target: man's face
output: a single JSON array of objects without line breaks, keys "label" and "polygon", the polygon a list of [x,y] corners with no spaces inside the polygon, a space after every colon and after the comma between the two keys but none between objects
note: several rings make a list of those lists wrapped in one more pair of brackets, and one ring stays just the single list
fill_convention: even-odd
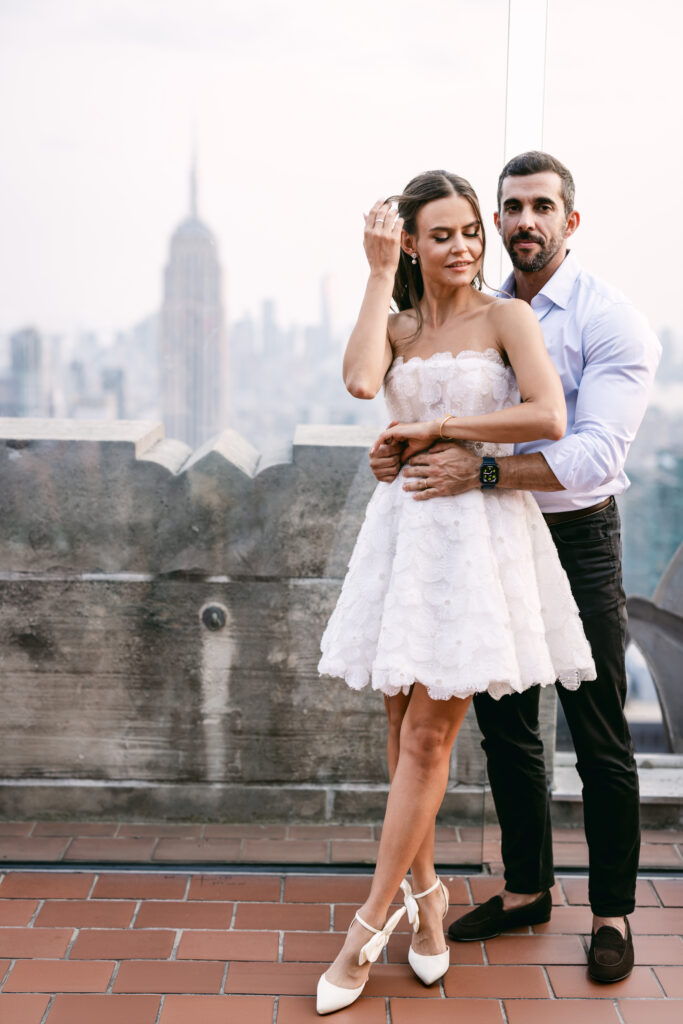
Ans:
[{"label": "man's face", "polygon": [[510,176],[503,179],[500,211],[495,216],[495,222],[514,267],[520,271],[532,273],[542,270],[563,248],[565,242],[574,229],[566,215],[561,192],[561,178],[554,172],[549,171],[525,176]]}]

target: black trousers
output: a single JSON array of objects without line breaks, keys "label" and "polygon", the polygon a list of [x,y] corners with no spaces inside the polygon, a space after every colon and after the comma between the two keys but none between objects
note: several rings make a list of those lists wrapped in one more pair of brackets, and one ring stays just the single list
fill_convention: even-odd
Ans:
[{"label": "black trousers", "polygon": [[[621,572],[620,519],[614,499],[608,507],[584,518],[550,527],[563,566],[569,579],[596,665],[597,680],[582,683],[576,692],[555,686],[570,729],[577,757],[577,768],[583,784],[584,823],[589,853],[589,899],[593,913],[599,916],[620,916],[633,912],[640,843],[638,779],[631,736],[623,711],[626,694],[625,649],[626,614]],[[535,893],[549,888],[554,882],[549,797],[538,720],[540,686],[495,701],[486,694],[474,696],[474,705],[483,740],[489,779],[501,829],[506,888],[515,893]]]}]

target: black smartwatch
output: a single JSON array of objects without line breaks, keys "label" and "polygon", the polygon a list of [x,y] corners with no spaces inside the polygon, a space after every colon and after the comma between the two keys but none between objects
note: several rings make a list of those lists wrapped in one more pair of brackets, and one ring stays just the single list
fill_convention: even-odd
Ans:
[{"label": "black smartwatch", "polygon": [[480,468],[479,477],[482,489],[493,489],[499,481],[499,467],[495,459],[491,456],[487,456],[482,459]]}]

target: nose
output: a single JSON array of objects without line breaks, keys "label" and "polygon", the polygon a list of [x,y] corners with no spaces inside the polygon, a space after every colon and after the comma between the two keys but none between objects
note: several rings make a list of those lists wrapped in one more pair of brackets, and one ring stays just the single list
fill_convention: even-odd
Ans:
[{"label": "nose", "polygon": [[517,230],[529,230],[534,227],[535,223],[532,204],[523,205],[519,214],[517,226]]},{"label": "nose", "polygon": [[467,249],[467,241],[464,235],[459,231],[454,234],[451,245],[451,252],[454,254],[465,252]]}]

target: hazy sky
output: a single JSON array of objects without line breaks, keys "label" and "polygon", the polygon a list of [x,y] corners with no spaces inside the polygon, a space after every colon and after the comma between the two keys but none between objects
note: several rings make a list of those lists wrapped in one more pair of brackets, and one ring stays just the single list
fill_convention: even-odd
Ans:
[{"label": "hazy sky", "polygon": [[[32,322],[47,330],[125,328],[158,307],[169,236],[186,212],[193,123],[198,140],[200,213],[217,235],[230,313],[234,318],[272,296],[284,323],[316,319],[320,275],[333,274],[337,321],[346,324],[355,314],[365,278],[361,214],[379,195],[397,191],[418,171],[442,166],[468,177],[479,193],[490,226],[497,173],[502,165],[508,0],[346,0],[342,5],[296,0],[0,0],[0,332]],[[656,328],[668,324],[683,333],[678,288],[680,277],[681,57],[682,8],[668,0],[550,0],[544,146],[570,165],[577,182],[577,205],[584,217],[573,247],[587,267],[618,285],[645,310]],[[498,261],[493,244],[488,276],[497,277]]]}]

